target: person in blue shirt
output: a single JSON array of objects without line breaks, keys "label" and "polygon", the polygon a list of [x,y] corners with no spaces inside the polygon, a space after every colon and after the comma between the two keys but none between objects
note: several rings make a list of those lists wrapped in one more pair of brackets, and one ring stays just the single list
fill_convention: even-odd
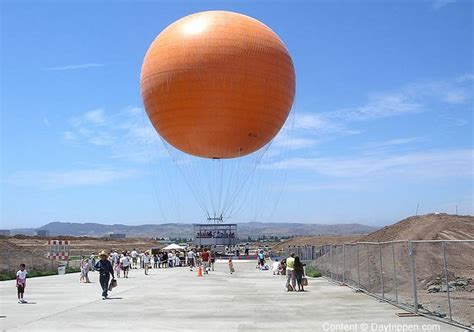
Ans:
[{"label": "person in blue shirt", "polygon": [[114,273],[112,265],[108,259],[108,254],[104,251],[103,251],[99,253],[99,255],[100,260],[95,264],[95,268],[99,273],[99,278],[100,284],[102,288],[102,299],[105,300],[108,296],[108,291],[109,285],[110,275],[112,276],[112,280],[114,280]]},{"label": "person in blue shirt", "polygon": [[263,250],[260,250],[259,254],[258,252],[258,256],[260,267],[261,268],[263,268],[265,264],[265,255]]}]

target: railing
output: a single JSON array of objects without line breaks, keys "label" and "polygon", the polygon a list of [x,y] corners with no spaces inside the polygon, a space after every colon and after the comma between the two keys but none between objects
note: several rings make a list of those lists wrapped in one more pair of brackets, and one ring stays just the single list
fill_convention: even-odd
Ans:
[{"label": "railing", "polygon": [[474,310],[472,306],[474,302],[474,240],[443,240],[419,241],[362,242],[331,245],[296,247],[286,249],[283,254],[287,257],[292,251],[308,264],[312,265],[326,277],[336,282],[341,283],[412,312],[467,328],[474,326]]}]

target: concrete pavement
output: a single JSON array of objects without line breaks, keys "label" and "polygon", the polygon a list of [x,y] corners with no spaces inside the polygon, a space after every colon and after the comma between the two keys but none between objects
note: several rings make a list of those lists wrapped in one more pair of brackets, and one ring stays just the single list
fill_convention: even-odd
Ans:
[{"label": "concrete pavement", "polygon": [[79,274],[72,274],[28,279],[25,297],[30,304],[17,304],[14,281],[0,282],[0,316],[0,326],[2,330],[15,331],[87,331],[96,330],[119,331],[147,331],[152,330],[173,331],[379,331],[400,328],[409,328],[413,331],[461,331],[461,329],[421,317],[411,317],[399,318],[396,314],[402,310],[345,287],[333,284],[324,279],[310,279],[307,293],[285,292],[283,276],[273,276],[270,271],[255,270],[255,262],[235,261],[236,274],[229,274],[226,262],[216,262],[216,271],[201,278],[197,278],[197,273],[186,268],[152,269],[147,277],[142,270],[131,270],[129,279],[118,279],[119,286],[110,293],[111,299],[101,300],[97,273],[91,273],[91,284],[79,284]]}]

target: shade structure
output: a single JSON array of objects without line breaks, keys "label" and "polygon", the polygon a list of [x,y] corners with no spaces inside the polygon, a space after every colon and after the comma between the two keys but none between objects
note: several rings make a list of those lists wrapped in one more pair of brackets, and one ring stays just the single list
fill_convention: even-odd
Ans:
[{"label": "shade structure", "polygon": [[164,140],[179,150],[198,157],[219,159],[241,157],[256,151],[272,140],[282,127],[291,109],[295,91],[295,74],[292,60],[285,45],[271,29],[257,20],[241,14],[223,11],[208,11],[194,14],[180,19],[163,30],[153,42],[145,55],[141,73],[141,92],[146,111],[154,127]]},{"label": "shade structure", "polygon": [[171,244],[163,248],[162,250],[166,251],[173,250],[184,250],[185,248],[176,244],[172,243],[174,244]]}]

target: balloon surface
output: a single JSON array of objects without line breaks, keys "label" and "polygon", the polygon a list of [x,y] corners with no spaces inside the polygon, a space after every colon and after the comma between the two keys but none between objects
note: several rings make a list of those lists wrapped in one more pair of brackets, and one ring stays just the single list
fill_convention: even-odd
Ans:
[{"label": "balloon surface", "polygon": [[153,125],[161,137],[174,147],[188,154],[205,158],[234,158],[249,154],[259,149],[272,140],[283,126],[291,109],[295,92],[295,74],[292,60],[284,44],[272,30],[257,20],[241,14],[223,11],[206,11],[187,16],[171,24],[158,35],[149,48],[145,56],[141,73],[141,92],[146,111]]}]

